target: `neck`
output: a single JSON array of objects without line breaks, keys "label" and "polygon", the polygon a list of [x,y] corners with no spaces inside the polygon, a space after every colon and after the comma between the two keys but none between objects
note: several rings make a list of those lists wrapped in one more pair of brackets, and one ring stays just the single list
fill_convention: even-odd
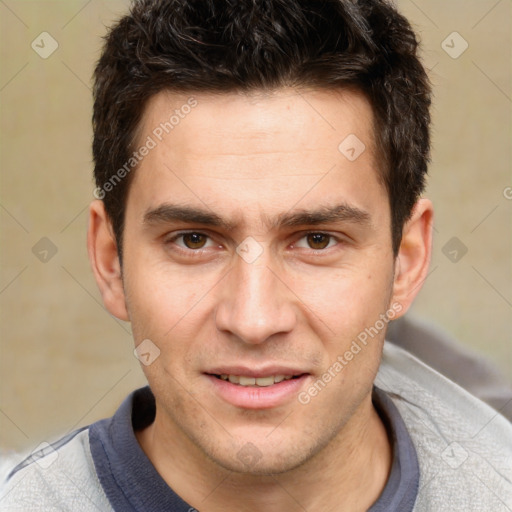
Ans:
[{"label": "neck", "polygon": [[154,423],[144,430],[136,433],[140,445],[166,483],[183,499],[198,510],[209,512],[232,510],[277,512],[282,510],[297,511],[320,509],[340,512],[366,510],[375,502],[383,490],[389,475],[392,459],[391,445],[384,426],[371,402],[371,393],[338,435],[319,452],[302,465],[284,473],[272,475],[257,475],[237,473],[224,469],[203,454],[180,429],[167,424],[164,417],[157,412]]}]

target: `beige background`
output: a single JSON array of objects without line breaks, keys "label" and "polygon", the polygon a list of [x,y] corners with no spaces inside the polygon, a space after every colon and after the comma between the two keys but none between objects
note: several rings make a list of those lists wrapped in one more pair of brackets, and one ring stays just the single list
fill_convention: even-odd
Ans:
[{"label": "beige background", "polygon": [[[92,194],[90,78],[105,28],[126,9],[127,2],[90,0],[40,1],[0,0],[2,45],[0,85],[1,115],[1,189],[0,196],[1,258],[0,294],[1,310],[1,341],[0,448],[31,449],[70,430],[111,414],[129,391],[145,382],[134,355],[129,326],[116,320],[104,310],[89,267],[85,248],[86,210]],[[424,58],[435,85],[434,150],[428,194],[434,201],[437,212],[433,266],[414,308],[416,315],[433,320],[466,344],[496,362],[506,374],[512,375],[512,266],[512,203],[503,193],[511,184],[511,2],[507,0],[401,0],[398,4],[420,32],[424,48]],[[461,56],[454,60],[441,47],[443,39],[456,30],[470,46]],[[30,46],[46,30],[60,45],[46,60],[40,57]],[[467,247],[467,253],[455,264],[443,252],[443,247],[454,236]],[[44,237],[48,237],[58,252],[45,263],[38,259],[31,249]],[[453,51],[460,49],[462,41],[453,36],[447,40]]]}]

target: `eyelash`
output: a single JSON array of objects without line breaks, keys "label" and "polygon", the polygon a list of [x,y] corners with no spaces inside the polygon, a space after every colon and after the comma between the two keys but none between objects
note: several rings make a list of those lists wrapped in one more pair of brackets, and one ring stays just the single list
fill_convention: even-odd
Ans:
[{"label": "eyelash", "polygon": [[[183,232],[180,232],[165,240],[166,245],[167,244],[175,243],[179,239],[191,234],[195,234],[207,237],[208,240],[212,240],[212,237],[205,233],[198,231],[187,231]],[[322,235],[329,238],[328,244],[333,240],[338,243],[336,245],[343,244],[344,240],[329,233],[318,231],[309,231],[303,233],[298,240],[299,241],[310,235]],[[175,250],[189,256],[201,256],[207,249],[202,248],[198,249],[193,249],[185,248],[175,245]],[[329,249],[332,249],[337,246],[327,247],[323,249],[309,249],[313,255],[321,255],[326,254]]]}]

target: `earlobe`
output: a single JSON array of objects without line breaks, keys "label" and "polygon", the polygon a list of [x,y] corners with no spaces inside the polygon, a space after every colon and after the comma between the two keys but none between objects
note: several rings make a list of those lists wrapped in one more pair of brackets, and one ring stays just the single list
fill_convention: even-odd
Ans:
[{"label": "earlobe", "polygon": [[120,264],[115,237],[112,229],[110,220],[107,215],[102,201],[94,200],[89,207],[89,220],[87,240],[88,253],[94,275],[105,306],[110,313],[121,320],[129,321],[126,305]]},{"label": "earlobe", "polygon": [[395,265],[395,272],[393,292],[393,302],[401,303],[402,308],[400,317],[408,310],[420,289],[427,275],[431,257],[433,214],[433,207],[431,201],[426,199],[420,199],[414,207],[411,217],[404,227],[401,244]]}]

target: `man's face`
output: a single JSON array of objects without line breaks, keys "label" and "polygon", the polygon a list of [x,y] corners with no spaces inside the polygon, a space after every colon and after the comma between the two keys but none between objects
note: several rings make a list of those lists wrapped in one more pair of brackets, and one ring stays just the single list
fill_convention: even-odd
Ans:
[{"label": "man's face", "polygon": [[[362,95],[352,92],[302,91],[285,89],[269,94],[194,94],[197,106],[183,109],[189,96],[161,93],[148,102],[137,147],[148,142],[148,135],[156,144],[140,163],[130,187],[126,210],[123,252],[123,278],[126,301],[136,343],[151,339],[148,361],[159,353],[152,363],[143,367],[157,403],[156,425],[168,434],[169,443],[180,442],[193,457],[205,457],[228,469],[242,472],[277,473],[299,466],[331,442],[362,433],[371,410],[370,393],[380,360],[384,331],[381,327],[349,361],[344,355],[364,330],[382,326],[381,315],[391,308],[394,270],[388,197],[379,177],[378,158],[374,150],[371,107]],[[170,119],[177,108],[181,114],[167,134],[160,126]],[[330,369],[331,380],[308,391]],[[202,218],[184,217],[202,211]]]}]

